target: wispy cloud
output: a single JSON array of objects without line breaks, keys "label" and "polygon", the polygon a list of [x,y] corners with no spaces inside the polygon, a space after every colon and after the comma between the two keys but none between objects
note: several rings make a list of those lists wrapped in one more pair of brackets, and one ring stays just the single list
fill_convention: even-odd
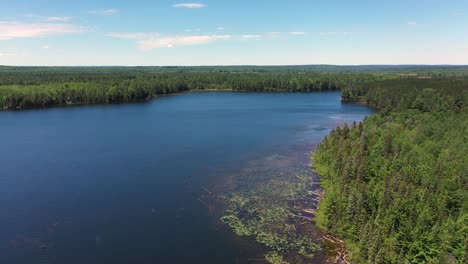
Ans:
[{"label": "wispy cloud", "polygon": [[264,36],[262,35],[242,35],[241,37],[245,39],[248,39],[261,38]]},{"label": "wispy cloud", "polygon": [[116,9],[104,9],[102,10],[92,10],[88,11],[89,14],[100,15],[105,15],[110,16],[116,14],[120,12],[120,10]]},{"label": "wispy cloud", "polygon": [[206,44],[217,41],[230,39],[233,37],[230,35],[200,35],[198,36],[175,36],[159,38],[149,39],[138,41],[138,46],[143,50],[149,50],[161,48],[170,48],[179,46],[196,45]]},{"label": "wispy cloud", "polygon": [[50,21],[68,21],[72,19],[72,17],[65,17],[67,16],[61,17],[54,16],[52,17],[46,17],[45,20]]},{"label": "wispy cloud", "polygon": [[17,55],[14,53],[4,53],[0,52],[0,57],[14,57]]},{"label": "wispy cloud", "polygon": [[[146,51],[163,48],[171,48],[180,46],[201,45],[223,40],[227,40],[231,39],[236,40],[246,40],[250,39],[254,40],[268,37],[273,38],[281,36],[281,32],[269,32],[262,34],[253,34],[233,35],[229,34],[197,35],[184,35],[162,36],[158,33],[138,32],[129,33],[125,32],[113,32],[105,34],[107,35],[105,36],[126,39],[135,40],[138,47],[142,50]],[[290,32],[287,34],[298,35],[305,35],[305,32]],[[188,31],[199,31],[197,30],[185,30]]]},{"label": "wispy cloud", "polygon": [[457,12],[453,12],[452,15],[452,16],[457,17],[465,16],[464,15],[464,13],[460,11],[455,11]]},{"label": "wispy cloud", "polygon": [[221,30],[221,31],[225,29],[225,28],[220,26],[220,27],[217,28],[217,30]]},{"label": "wispy cloud", "polygon": [[159,37],[161,35],[158,33],[145,33],[141,32],[133,33],[126,33],[112,32],[107,34],[106,35],[106,36],[111,37],[127,39],[146,39]]},{"label": "wispy cloud", "polygon": [[306,33],[307,32],[297,31],[292,31],[294,32],[289,32],[290,35],[305,35]]},{"label": "wispy cloud", "polygon": [[186,29],[183,31],[188,32],[198,32],[202,30],[199,28],[195,28],[197,29]]},{"label": "wispy cloud", "polygon": [[346,32],[328,31],[330,32],[320,32],[319,35],[322,36],[348,36],[353,34],[352,32],[348,32],[344,31]]},{"label": "wispy cloud", "polygon": [[82,27],[70,24],[41,23],[32,23],[10,22],[0,21],[0,40],[7,40],[19,38],[25,38],[40,37],[44,36],[62,34],[73,33],[77,33],[86,31],[86,29]]},{"label": "wispy cloud", "polygon": [[64,22],[73,19],[73,17],[67,16],[43,16],[35,14],[24,14],[23,17],[31,18],[43,21],[52,22]]},{"label": "wispy cloud", "polygon": [[200,3],[181,3],[173,5],[174,7],[179,8],[184,8],[197,9],[205,7],[207,5]]},{"label": "wispy cloud", "polygon": [[48,45],[44,45],[43,44],[42,49],[50,49],[50,46]]},{"label": "wispy cloud", "polygon": [[423,27],[427,27],[432,25],[427,23],[422,23],[414,21],[409,21],[408,23],[407,21],[407,26],[412,27],[419,27],[417,28]]}]

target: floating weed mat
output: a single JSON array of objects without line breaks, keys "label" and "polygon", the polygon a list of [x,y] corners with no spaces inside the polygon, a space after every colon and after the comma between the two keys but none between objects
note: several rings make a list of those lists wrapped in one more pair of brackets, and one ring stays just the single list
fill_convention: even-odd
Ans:
[{"label": "floating weed mat", "polygon": [[316,210],[321,190],[316,184],[318,178],[308,166],[304,166],[302,162],[298,162],[297,157],[292,157],[277,155],[273,155],[254,162],[240,173],[229,177],[225,183],[223,194],[217,197],[224,205],[226,209],[221,217],[221,221],[230,227],[236,235],[255,239],[259,243],[267,249],[263,259],[264,263],[280,264],[293,263],[309,263],[316,258],[316,254],[320,251],[320,247],[316,242],[322,239],[320,234],[315,227],[312,220]]}]

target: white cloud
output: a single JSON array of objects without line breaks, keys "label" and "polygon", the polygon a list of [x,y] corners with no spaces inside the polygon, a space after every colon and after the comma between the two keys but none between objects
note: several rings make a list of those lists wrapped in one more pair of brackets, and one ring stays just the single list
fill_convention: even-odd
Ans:
[{"label": "white cloud", "polygon": [[14,57],[17,55],[14,53],[4,53],[0,52],[0,57]]},{"label": "white cloud", "polygon": [[51,47],[47,45],[45,45],[41,47],[43,48],[41,49],[49,49]]},{"label": "white cloud", "polygon": [[67,21],[72,19],[72,17],[46,17],[45,19],[48,21]]},{"label": "white cloud", "polygon": [[120,12],[120,10],[116,9],[105,9],[103,10],[92,10],[88,11],[89,14],[102,15],[106,15],[108,16],[116,14]]},{"label": "white cloud", "polygon": [[154,38],[159,36],[159,33],[144,33],[140,32],[134,33],[125,33],[114,32],[106,34],[106,36],[111,37],[129,39],[145,39]]},{"label": "white cloud", "polygon": [[418,28],[422,27],[426,27],[431,26],[431,24],[423,23],[412,21],[408,22],[407,21],[407,25],[410,27],[418,27]]},{"label": "white cloud", "polygon": [[217,28],[217,30],[224,30],[225,28],[220,26],[220,27]]},{"label": "white cloud", "polygon": [[354,34],[351,32],[338,32],[332,31],[330,32],[319,32],[320,36],[348,36]]},{"label": "white cloud", "polygon": [[245,39],[262,38],[264,36],[262,35],[242,35],[241,37]]},{"label": "white cloud", "polygon": [[25,14],[22,16],[27,17],[37,19],[44,21],[57,22],[61,22],[68,21],[72,19],[72,17],[66,16],[42,16],[34,14]]},{"label": "white cloud", "polygon": [[231,35],[200,35],[198,36],[177,36],[158,38],[149,39],[138,41],[139,47],[143,50],[149,50],[161,48],[170,48],[178,46],[197,45],[205,44],[213,42],[220,40],[225,40],[233,38]]},{"label": "white cloud", "polygon": [[197,9],[205,7],[207,5],[200,3],[181,3],[173,5],[174,7],[179,8],[184,8]]},{"label": "white cloud", "polygon": [[306,33],[307,32],[296,31],[292,31],[294,32],[289,32],[289,34],[294,35],[305,35]]},{"label": "white cloud", "polygon": [[0,40],[7,40],[19,38],[28,38],[45,36],[49,35],[53,35],[71,33],[77,33],[87,31],[82,27],[70,24],[63,24],[41,23],[32,23],[10,22],[0,21]]},{"label": "white cloud", "polygon": [[188,32],[198,32],[202,30],[199,28],[195,28],[197,29],[186,29],[183,31]]}]

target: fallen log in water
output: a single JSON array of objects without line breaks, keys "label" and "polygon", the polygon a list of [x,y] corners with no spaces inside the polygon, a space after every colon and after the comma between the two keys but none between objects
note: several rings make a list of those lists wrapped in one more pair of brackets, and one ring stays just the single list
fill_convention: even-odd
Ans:
[{"label": "fallen log in water", "polygon": [[301,219],[305,219],[309,221],[312,221],[312,217],[310,217],[302,216],[291,213],[290,214],[291,216],[296,217]]},{"label": "fallen log in water", "polygon": [[212,192],[208,190],[205,186],[202,186],[202,190],[203,190],[209,194],[212,195]]},{"label": "fallen log in water", "polygon": [[315,215],[316,213],[316,209],[303,209],[302,211],[309,214]]},{"label": "fallen log in water", "polygon": [[348,252],[345,246],[345,242],[342,240],[335,237],[330,234],[324,232],[322,236],[325,240],[329,241],[334,244],[338,244],[339,246],[336,251],[337,255],[333,263],[336,264],[351,264],[348,260]]},{"label": "fallen log in water", "polygon": [[209,209],[210,209],[209,205],[199,198],[198,199],[199,201]]}]

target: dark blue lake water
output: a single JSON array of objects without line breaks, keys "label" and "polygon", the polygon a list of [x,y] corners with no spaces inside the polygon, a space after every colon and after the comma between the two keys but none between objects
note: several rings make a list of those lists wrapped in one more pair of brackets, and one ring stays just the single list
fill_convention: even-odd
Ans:
[{"label": "dark blue lake water", "polygon": [[363,106],[341,104],[339,92],[297,94],[275,93],[191,93],[160,98],[147,103],[59,108],[14,112],[0,112],[0,263],[58,263],[62,264],[127,263],[243,263],[243,250],[230,233],[219,228],[219,222],[198,198],[201,192],[205,192],[214,184],[222,182],[224,173],[231,175],[254,159],[272,153],[288,153],[297,149],[304,152],[299,146],[315,145],[336,126],[348,122],[361,120],[373,111]]}]

